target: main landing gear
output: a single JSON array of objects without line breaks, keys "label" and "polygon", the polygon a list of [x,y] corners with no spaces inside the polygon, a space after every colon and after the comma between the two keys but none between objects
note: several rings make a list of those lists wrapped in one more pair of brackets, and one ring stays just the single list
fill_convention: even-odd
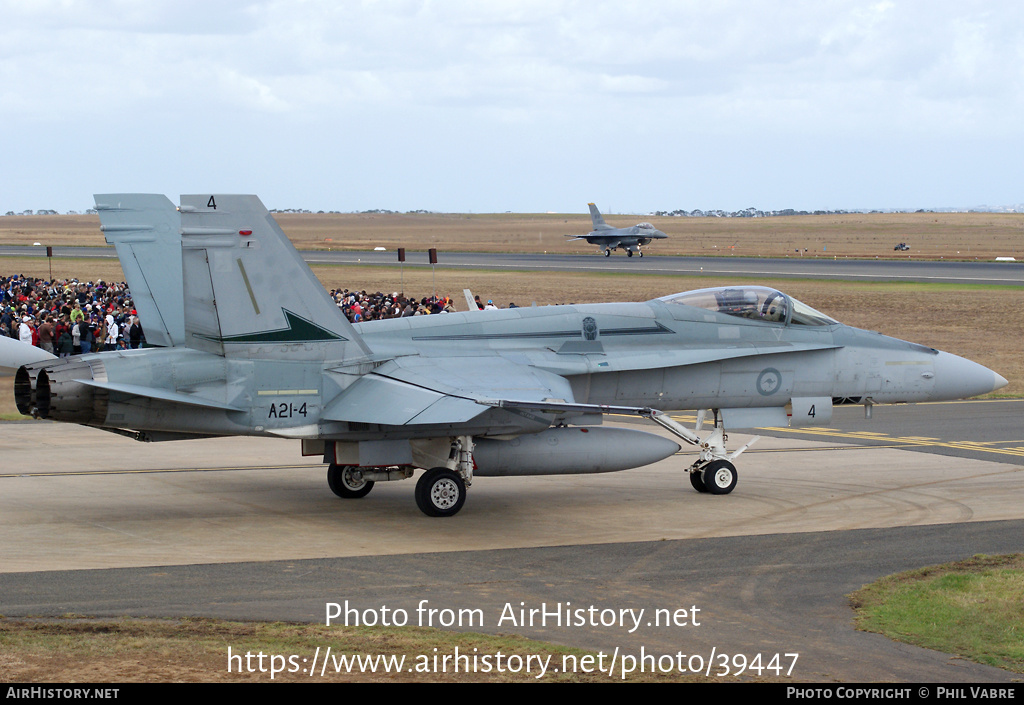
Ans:
[{"label": "main landing gear", "polygon": [[467,485],[459,474],[444,467],[437,467],[425,472],[416,484],[415,497],[417,505],[422,512],[428,516],[435,517],[445,517],[452,516],[459,512],[465,502]]},{"label": "main landing gear", "polygon": [[[414,494],[416,504],[423,513],[432,517],[447,517],[456,515],[465,503],[468,488],[472,480],[473,462],[472,457],[473,441],[468,435],[452,439],[450,452],[446,464],[427,470],[417,481]],[[345,499],[357,499],[366,496],[372,489],[375,482],[401,480],[411,478],[415,470],[412,466],[366,467],[330,463],[328,467],[328,484],[334,494]],[[443,453],[435,461],[444,461]]]},{"label": "main landing gear", "polygon": [[364,479],[362,470],[356,466],[341,466],[331,463],[328,468],[328,484],[333,493],[341,498],[352,499],[364,497],[371,491],[374,485],[374,481]]},{"label": "main landing gear", "polygon": [[755,437],[739,449],[730,454],[725,447],[726,435],[722,426],[717,424],[717,410],[715,428],[706,438],[701,439],[699,435],[705,414],[704,410],[698,411],[695,431],[690,431],[663,412],[651,409],[644,409],[640,414],[653,421],[683,440],[700,448],[698,459],[689,468],[689,476],[692,487],[699,492],[719,495],[730,494],[737,484],[738,474],[733,461],[761,437]]}]

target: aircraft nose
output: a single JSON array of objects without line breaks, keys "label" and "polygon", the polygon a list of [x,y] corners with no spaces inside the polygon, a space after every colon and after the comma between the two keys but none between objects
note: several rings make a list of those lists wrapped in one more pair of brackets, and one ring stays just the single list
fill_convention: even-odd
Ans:
[{"label": "aircraft nose", "polygon": [[988,393],[1007,385],[1008,381],[997,373],[977,363],[949,353],[940,352],[934,364],[935,380],[933,395],[936,400],[962,399]]}]

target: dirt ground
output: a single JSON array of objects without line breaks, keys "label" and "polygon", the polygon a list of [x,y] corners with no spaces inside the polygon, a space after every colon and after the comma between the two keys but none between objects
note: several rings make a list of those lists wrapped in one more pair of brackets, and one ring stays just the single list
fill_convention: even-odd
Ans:
[{"label": "dirt ground", "polygon": [[[627,227],[646,220],[670,236],[644,248],[650,255],[704,255],[771,257],[845,257],[991,259],[1000,255],[1024,259],[1024,214],[962,213],[872,213],[860,214],[755,218],[689,218],[606,214],[606,221],[614,227]],[[570,241],[567,235],[583,235],[591,230],[589,215],[582,214],[277,214],[276,219],[299,249],[343,249],[364,250],[379,246],[424,250],[431,247],[452,251],[589,253],[598,248],[583,241]],[[97,216],[6,216],[0,217],[0,244],[102,246],[104,242]],[[905,241],[912,249],[907,252],[894,252],[894,246]]]}]

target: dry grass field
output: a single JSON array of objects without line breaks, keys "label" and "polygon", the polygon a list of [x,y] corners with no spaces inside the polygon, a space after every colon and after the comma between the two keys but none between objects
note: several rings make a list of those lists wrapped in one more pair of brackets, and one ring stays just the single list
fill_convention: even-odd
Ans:
[{"label": "dry grass field", "polygon": [[[952,213],[882,213],[823,216],[795,216],[764,218],[685,218],[626,215],[605,215],[610,225],[622,227],[648,220],[670,237],[647,247],[649,254],[775,257],[799,256],[818,257],[989,259],[999,256],[1013,256],[1024,260],[1024,214]],[[582,241],[570,241],[564,236],[585,234],[591,230],[589,214],[277,214],[277,220],[299,249],[342,249],[365,250],[378,246],[424,250],[433,247],[446,251],[591,253],[597,248]],[[97,216],[6,216],[0,217],[0,244],[104,245]],[[893,252],[894,245],[906,241],[912,249],[904,253]]]}]

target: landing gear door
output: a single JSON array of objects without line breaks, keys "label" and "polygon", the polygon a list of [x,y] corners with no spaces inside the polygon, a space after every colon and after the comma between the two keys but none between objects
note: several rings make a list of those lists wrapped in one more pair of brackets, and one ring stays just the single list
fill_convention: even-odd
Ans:
[{"label": "landing gear door", "polygon": [[802,397],[792,399],[790,407],[790,426],[795,427],[819,425],[829,425],[831,420],[833,404],[830,397]]}]

